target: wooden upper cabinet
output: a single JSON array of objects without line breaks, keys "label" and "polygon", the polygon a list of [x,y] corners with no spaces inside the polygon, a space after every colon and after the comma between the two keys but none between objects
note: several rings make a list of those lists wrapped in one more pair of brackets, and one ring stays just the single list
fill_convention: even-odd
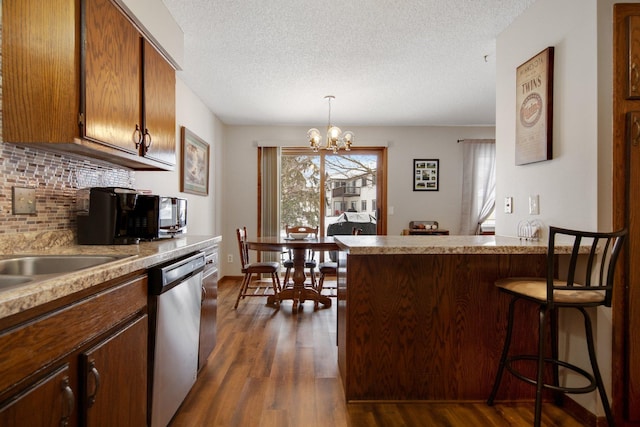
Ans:
[{"label": "wooden upper cabinet", "polygon": [[108,0],[85,0],[85,21],[84,94],[84,137],[93,141],[113,147],[135,155],[139,152],[138,146],[141,141],[142,113],[141,87],[142,83],[140,46],[141,42],[139,33],[121,12]]},{"label": "wooden upper cabinet", "polygon": [[143,44],[144,62],[143,72],[144,78],[144,101],[143,105],[144,117],[144,131],[145,129],[143,156],[174,166],[176,162],[176,132],[175,109],[175,90],[176,84],[175,71],[169,63],[145,40]]},{"label": "wooden upper cabinet", "polygon": [[85,0],[85,28],[86,40],[85,51],[84,102],[85,138],[144,158],[162,165],[163,169],[172,169],[176,160],[175,93],[175,70],[144,38],[120,10],[109,0]]},{"label": "wooden upper cabinet", "polygon": [[[36,146],[84,155],[134,169],[171,170],[175,167],[175,70],[144,38],[141,32],[112,0],[2,0],[3,142]],[[146,142],[141,144],[146,128],[148,132]]]},{"label": "wooden upper cabinet", "polygon": [[78,0],[46,0],[40,1],[2,0],[2,109],[3,141],[16,143],[25,142],[68,143],[78,136],[77,114],[79,110],[80,58],[80,48],[78,28],[79,16]]}]

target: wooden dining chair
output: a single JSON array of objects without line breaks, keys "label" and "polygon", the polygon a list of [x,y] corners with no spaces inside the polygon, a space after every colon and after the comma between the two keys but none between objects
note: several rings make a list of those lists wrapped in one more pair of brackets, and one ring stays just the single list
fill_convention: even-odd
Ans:
[{"label": "wooden dining chair", "polygon": [[[244,275],[234,308],[237,309],[240,299],[256,296],[259,297],[275,295],[275,304],[279,305],[278,295],[281,289],[278,273],[280,268],[280,263],[276,262],[250,262],[249,253],[249,249],[247,243],[247,232],[246,227],[236,229],[241,263],[241,270]],[[271,287],[262,283],[259,279],[261,274],[269,274],[271,278]],[[258,276],[258,280],[252,282],[252,277],[254,274]]]},{"label": "wooden dining chair", "polygon": [[[316,287],[315,271],[317,267],[317,262],[315,259],[315,252],[312,250],[308,250],[305,256],[305,268],[309,270],[309,273],[311,282],[311,286]],[[285,230],[288,237],[293,233],[307,233],[312,238],[317,238],[318,232],[318,227],[300,226],[292,226],[286,225]],[[288,252],[288,258],[281,263],[285,269],[285,274],[283,282],[285,287],[289,285],[289,280],[291,276],[291,271],[294,266],[292,253],[290,249]]]},{"label": "wooden dining chair", "polygon": [[[333,297],[337,297],[337,285],[335,286],[325,288],[324,283],[327,276],[337,276],[337,270],[338,266],[337,262],[331,261],[327,261],[320,264],[318,268],[320,275],[316,289],[320,294],[324,289],[328,289],[331,293],[327,296]],[[352,235],[359,235],[363,232],[362,228],[354,227],[352,229]]]},{"label": "wooden dining chair", "polygon": [[[534,426],[540,426],[541,420],[543,389],[553,390],[556,401],[561,403],[562,393],[588,393],[598,390],[609,426],[613,426],[614,421],[597,362],[589,308],[601,306],[611,307],[615,267],[627,230],[607,233],[579,231],[550,227],[547,255],[547,276],[539,278],[507,278],[496,281],[497,289],[511,296],[505,341],[493,388],[487,401],[488,406],[493,405],[505,368],[515,377],[536,387],[534,419]],[[583,315],[587,349],[592,372],[588,372],[580,367],[559,358],[557,324],[557,311],[568,308],[575,309]],[[539,310],[537,354],[513,355],[509,352],[514,321],[515,305],[519,302],[536,304]],[[555,241],[573,241],[565,279],[559,279],[556,269]],[[589,385],[568,386],[559,384],[559,366],[585,378]],[[548,370],[552,375],[551,379],[544,377]],[[550,353],[545,348],[550,341],[551,345]],[[524,371],[529,363],[531,370]],[[551,328],[546,324],[551,321]]]}]

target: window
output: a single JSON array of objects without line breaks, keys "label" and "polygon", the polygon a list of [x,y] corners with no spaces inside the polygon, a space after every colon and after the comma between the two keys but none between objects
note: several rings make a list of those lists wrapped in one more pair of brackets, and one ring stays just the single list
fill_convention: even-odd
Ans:
[{"label": "window", "polygon": [[462,203],[460,234],[465,235],[481,234],[483,224],[494,211],[495,205],[495,139],[486,140],[465,140],[463,148],[463,180]]},{"label": "window", "polygon": [[[279,220],[281,231],[287,225],[319,225],[321,235],[325,235],[328,225],[336,221],[339,215],[346,211],[366,211],[368,199],[385,198],[385,185],[372,185],[373,182],[382,183],[386,182],[382,175],[386,161],[386,148],[354,148],[349,152],[340,152],[336,154],[325,151],[315,153],[306,148],[294,148],[284,147],[279,149],[280,153],[279,191],[271,193],[280,193],[279,212]],[[264,214],[262,206],[264,197],[272,198],[276,195],[263,194],[259,202],[260,223]],[[386,233],[386,221],[378,221],[378,233]],[[262,147],[259,151],[259,157],[265,151],[269,147]],[[259,186],[262,186],[263,172],[259,176]]]}]

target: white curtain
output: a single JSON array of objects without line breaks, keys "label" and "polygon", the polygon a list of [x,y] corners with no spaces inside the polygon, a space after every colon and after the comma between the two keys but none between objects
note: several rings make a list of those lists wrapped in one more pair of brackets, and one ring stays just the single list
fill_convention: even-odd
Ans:
[{"label": "white curtain", "polygon": [[495,206],[495,188],[496,184],[495,171],[495,139],[482,139],[480,140],[463,140],[463,176],[462,205],[460,235],[467,235],[479,234],[481,225],[491,213]]}]

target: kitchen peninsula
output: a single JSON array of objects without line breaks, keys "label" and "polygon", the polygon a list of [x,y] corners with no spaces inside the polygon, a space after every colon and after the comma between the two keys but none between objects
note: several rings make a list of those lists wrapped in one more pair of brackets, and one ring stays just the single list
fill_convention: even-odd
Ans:
[{"label": "kitchen peninsula", "polygon": [[[422,400],[439,401],[486,400],[492,386],[505,334],[509,299],[495,289],[494,281],[501,276],[546,276],[547,241],[533,242],[499,236],[335,236],[341,250],[338,283],[338,361],[347,401],[388,400]],[[513,350],[519,352],[535,352],[537,311],[518,310],[514,334],[532,338],[528,340],[514,340]],[[533,398],[535,389],[506,375],[497,399],[519,400]]]}]

